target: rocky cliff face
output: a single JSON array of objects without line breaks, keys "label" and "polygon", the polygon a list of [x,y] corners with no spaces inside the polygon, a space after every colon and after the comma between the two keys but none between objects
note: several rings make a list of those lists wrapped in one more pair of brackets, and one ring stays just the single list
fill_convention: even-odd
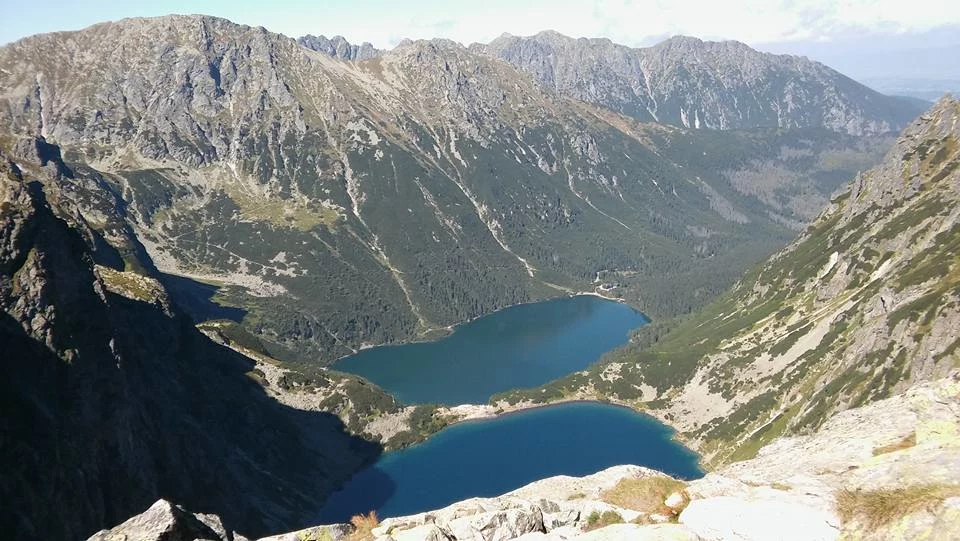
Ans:
[{"label": "rocky cliff face", "polygon": [[[947,378],[918,385],[899,395],[835,415],[816,432],[806,436],[779,439],[761,449],[757,458],[730,465],[688,484],[646,468],[621,465],[583,478],[561,477],[547,478],[496,498],[476,498],[452,504],[446,508],[410,516],[390,518],[359,532],[350,524],[319,526],[263,539],[273,541],[295,541],[301,539],[375,539],[379,541],[554,540],[598,541],[623,539],[741,541],[867,539],[953,539],[960,534],[960,487],[956,474],[960,460],[960,372]],[[146,540],[159,539],[157,523],[172,531],[192,532],[201,527],[220,532],[215,539],[229,538],[214,517],[188,515],[166,502],[158,502],[143,514],[92,538],[98,540],[124,535]]]},{"label": "rocky cliff face", "polygon": [[796,241],[746,276],[726,295],[689,319],[641,331],[637,342],[606,364],[548,386],[551,392],[515,393],[507,397],[512,403],[533,396],[606,396],[647,407],[679,428],[685,438],[715,463],[753,456],[759,447],[783,434],[800,433],[819,427],[832,413],[888,397],[915,382],[940,377],[958,364],[960,321],[957,264],[960,211],[960,101],[946,97],[906,129],[880,166],[859,176]]},{"label": "rocky cliff face", "polygon": [[306,521],[316,502],[379,452],[379,446],[349,435],[335,415],[289,408],[268,397],[256,379],[254,361],[208,340],[176,307],[146,260],[137,259],[136,248],[122,254],[124,230],[103,205],[101,231],[91,225],[78,204],[78,186],[106,182],[88,170],[68,168],[60,159],[58,150],[41,139],[18,147],[17,164],[0,155],[0,368],[0,460],[4,473],[0,481],[0,530],[13,539],[77,539],[124,518],[163,495],[196,509],[219,513],[229,528],[256,535]]},{"label": "rocky cliff face", "polygon": [[648,48],[635,49],[615,44],[606,39],[574,39],[549,31],[528,37],[519,37],[506,34],[486,45],[473,45],[473,49],[504,59],[530,74],[545,87],[562,94],[618,111],[644,121],[654,121],[692,128],[735,129],[758,127],[788,128],[818,126],[852,134],[897,132],[922,111],[916,104],[880,94],[821,64],[799,57],[761,53],[739,42],[705,42],[695,38],[678,36]]},{"label": "rocky cliff face", "polygon": [[[270,356],[303,363],[328,361],[367,345],[435,336],[450,326],[517,302],[594,289],[598,273],[621,286],[616,292],[656,317],[686,312],[729,285],[745,268],[785,242],[845,176],[872,162],[879,142],[815,130],[713,134],[640,124],[620,114],[548,92],[513,65],[443,40],[409,42],[369,60],[336,38],[321,54],[282,36],[208,17],[175,16],[100,24],[83,31],[36,36],[0,48],[0,146],[9,149],[40,134],[61,147],[71,167],[95,170],[104,182],[74,187],[78,207],[96,230],[103,224],[95,203],[109,193],[125,210],[114,229],[137,242],[162,272],[220,285],[213,298],[263,342]],[[171,292],[199,320],[212,318],[204,286],[179,279]]]}]

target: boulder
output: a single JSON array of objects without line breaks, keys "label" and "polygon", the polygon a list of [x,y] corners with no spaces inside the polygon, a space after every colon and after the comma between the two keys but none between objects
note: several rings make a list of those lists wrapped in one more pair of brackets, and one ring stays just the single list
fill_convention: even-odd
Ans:
[{"label": "boulder", "polygon": [[651,525],[621,524],[614,524],[570,538],[570,541],[694,541],[699,539],[694,533],[680,525],[673,524]]},{"label": "boulder", "polygon": [[455,519],[449,522],[448,527],[454,538],[459,541],[507,541],[531,532],[541,532],[545,531],[543,515],[539,507],[532,505],[524,508],[515,508]]},{"label": "boulder", "polygon": [[567,509],[555,512],[543,514],[543,522],[547,532],[560,527],[576,524],[579,521],[581,516],[580,512],[575,509]]},{"label": "boulder", "polygon": [[196,540],[231,541],[243,539],[242,537],[230,534],[226,531],[218,517],[211,515],[193,514],[176,505],[161,499],[142,513],[109,530],[103,530],[90,537],[88,541],[192,541]]},{"label": "boulder", "polygon": [[395,541],[453,541],[453,538],[435,524],[426,524],[421,526],[399,531],[390,535],[388,539]]},{"label": "boulder", "polygon": [[836,516],[828,510],[807,506],[784,497],[761,499],[732,496],[720,496],[691,501],[679,518],[680,523],[704,540],[763,541],[773,539],[784,541],[832,541],[838,537],[839,531]]}]

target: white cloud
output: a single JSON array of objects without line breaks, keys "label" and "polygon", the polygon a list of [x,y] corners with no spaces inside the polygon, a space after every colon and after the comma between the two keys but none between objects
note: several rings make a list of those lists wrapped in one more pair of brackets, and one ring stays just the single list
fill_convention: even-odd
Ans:
[{"label": "white cloud", "polygon": [[[692,35],[706,39],[736,39],[750,44],[791,41],[820,42],[872,34],[890,35],[922,32],[941,25],[960,24],[960,3],[956,0],[713,0],[484,0],[469,2],[442,0],[277,0],[269,3],[261,0],[146,0],[134,3],[112,0],[88,3],[65,0],[51,0],[57,9],[39,3],[19,5],[17,18],[0,19],[0,39],[15,39],[31,33],[80,28],[96,22],[132,16],[148,16],[172,13],[207,13],[251,25],[258,25],[294,37],[306,34],[344,35],[352,42],[370,41],[379,47],[390,47],[403,38],[446,37],[464,43],[487,42],[504,32],[526,36],[549,28],[574,37],[606,37],[626,45],[645,45],[674,34]],[[0,0],[1,5],[16,0]]]},{"label": "white cloud", "polygon": [[504,32],[526,36],[548,28],[573,36],[607,37],[617,42],[633,45],[645,44],[667,35],[684,34],[709,39],[735,39],[749,43],[789,41],[826,41],[858,33],[889,33],[920,32],[945,24],[960,24],[960,2],[944,0],[756,0],[710,1],[688,0],[600,0],[594,3],[571,0],[485,0],[481,2],[449,3],[426,1],[418,4],[397,2],[362,11],[363,17],[351,17],[349,12],[339,16],[326,11],[316,22],[300,15],[288,25],[279,25],[275,30],[294,35],[308,32],[346,35],[352,41],[372,41],[376,46],[389,47],[404,37],[417,38],[444,37],[465,43],[489,41]]}]

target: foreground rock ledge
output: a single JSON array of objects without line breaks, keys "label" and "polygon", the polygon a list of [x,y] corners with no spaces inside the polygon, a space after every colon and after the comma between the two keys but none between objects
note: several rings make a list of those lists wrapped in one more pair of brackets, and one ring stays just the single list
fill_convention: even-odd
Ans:
[{"label": "foreground rock ledge", "polygon": [[[713,540],[960,539],[960,371],[948,378],[914,387],[903,394],[864,407],[837,414],[815,434],[778,440],[763,448],[756,458],[727,466],[668,495],[660,509],[642,511],[614,505],[606,492],[625,480],[664,477],[660,472],[637,466],[619,465],[586,477],[552,476],[496,498],[472,498],[435,511],[385,520],[365,537],[357,535],[349,524],[327,525],[265,538],[271,541],[370,539],[393,541],[622,540]],[[243,537],[226,531],[216,516],[191,514],[163,499],[145,512],[112,529],[95,534],[90,540],[103,541],[120,539],[146,541],[205,539],[240,541]],[[893,511],[880,518],[857,509],[857,498],[869,498],[882,493],[894,499]],[[603,526],[597,519],[603,515],[623,522]],[[917,504],[894,500],[910,493]]]}]

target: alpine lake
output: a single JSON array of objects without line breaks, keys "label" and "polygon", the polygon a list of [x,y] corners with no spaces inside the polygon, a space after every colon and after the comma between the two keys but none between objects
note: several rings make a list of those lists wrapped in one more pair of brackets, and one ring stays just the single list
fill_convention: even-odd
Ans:
[{"label": "alpine lake", "polygon": [[[592,402],[573,402],[516,412],[489,419],[463,422],[446,428],[420,444],[382,455],[374,464],[356,474],[341,490],[331,495],[319,515],[322,523],[345,522],[353,515],[375,510],[381,518],[411,514],[439,508],[466,498],[496,496],[542,478],[559,475],[584,476],[617,464],[635,464],[663,471],[678,478],[693,479],[703,475],[697,455],[672,439],[673,430],[655,419],[623,407]],[[368,349],[338,361],[333,368],[363,376],[409,404],[431,403],[449,405],[486,403],[493,394],[515,388],[534,387],[589,366],[607,352],[628,342],[630,331],[648,322],[644,315],[625,304],[594,296],[583,295],[514,306],[456,327],[451,334],[438,341]]]}]

